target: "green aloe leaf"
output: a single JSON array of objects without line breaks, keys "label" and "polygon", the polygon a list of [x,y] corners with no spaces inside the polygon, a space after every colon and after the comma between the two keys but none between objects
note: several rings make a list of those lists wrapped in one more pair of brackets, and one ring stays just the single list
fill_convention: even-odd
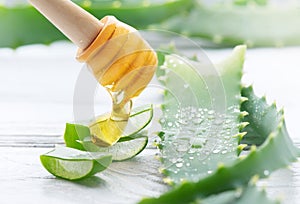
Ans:
[{"label": "green aloe leaf", "polygon": [[190,12],[172,17],[166,20],[165,22],[154,25],[151,27],[169,30],[189,36],[202,38],[220,46],[232,46],[241,44],[245,44],[249,47],[270,46],[277,46],[300,45],[300,36],[300,21],[299,4],[293,4],[291,3],[284,6],[275,6],[263,0],[251,1],[251,3],[246,0],[239,0],[232,3],[224,0],[222,1],[216,1],[208,5],[204,3],[197,3]]},{"label": "green aloe leaf", "polygon": [[[62,40],[66,40],[66,37],[33,7],[27,4],[21,5],[17,5],[13,7],[7,7],[0,4],[0,47],[5,47],[16,48],[23,45],[34,44],[49,44],[55,41]],[[100,0],[75,0],[73,1],[100,19],[106,15],[114,15],[122,21],[138,29],[147,27],[147,25],[154,23],[158,23],[180,12],[188,9],[191,7],[193,0],[174,0],[170,1],[164,0],[151,0],[147,1],[131,0],[114,1]]]},{"label": "green aloe leaf", "polygon": [[[186,182],[157,198],[145,199],[139,203],[144,204],[150,203],[152,204],[165,203],[186,203],[193,202],[197,199],[205,198],[208,196],[236,189],[247,185],[251,178],[255,177],[264,178],[269,176],[275,170],[288,166],[291,162],[295,162],[300,155],[300,150],[296,147],[294,145],[288,134],[285,124],[283,111],[276,112],[277,110],[266,105],[264,100],[257,99],[254,95],[252,88],[250,87],[242,89],[243,95],[248,98],[248,103],[245,103],[245,109],[249,110],[249,115],[252,115],[252,118],[261,119],[263,120],[259,124],[259,129],[263,129],[268,136],[264,143],[258,148],[253,145],[250,152],[247,156],[239,158],[233,165],[226,165],[220,164],[218,170],[214,173],[196,182]],[[266,121],[263,122],[266,109],[270,115],[276,115],[275,118],[269,118],[268,122]],[[252,110],[253,104],[258,105],[256,110]],[[269,126],[276,127],[270,131]],[[250,119],[250,127],[252,121]]]}]

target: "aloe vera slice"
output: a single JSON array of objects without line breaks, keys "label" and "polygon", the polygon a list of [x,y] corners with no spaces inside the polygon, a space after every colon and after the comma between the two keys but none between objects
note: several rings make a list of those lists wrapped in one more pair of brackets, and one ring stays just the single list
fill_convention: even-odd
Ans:
[{"label": "aloe vera slice", "polygon": [[127,160],[134,157],[143,151],[147,145],[148,141],[148,137],[146,136],[141,136],[133,139],[128,137],[121,138],[117,143],[112,146],[108,147],[100,147],[94,144],[90,141],[89,140],[79,141],[78,142],[82,144],[86,151],[91,152],[101,152],[109,154],[113,155],[112,156],[112,160],[115,161],[122,161]]},{"label": "aloe vera slice", "polygon": [[[153,117],[153,106],[151,105],[143,105],[145,106],[138,107],[133,109],[129,118],[127,127],[125,128],[123,137],[129,137],[133,138],[136,137],[136,134],[145,128],[151,121]],[[82,141],[90,137],[90,131],[89,127],[83,125],[77,124],[71,124],[67,123],[66,126],[65,130],[64,139],[66,146],[80,150],[86,150],[86,148],[82,146],[82,143],[78,143],[77,141]]]},{"label": "aloe vera slice", "polygon": [[66,126],[64,136],[64,140],[67,147],[74,148],[76,149],[85,151],[85,149],[82,144],[77,142],[79,140],[88,136],[90,136],[90,131],[88,127],[83,125],[77,124],[73,124],[67,123]]},{"label": "aloe vera slice", "polygon": [[40,156],[41,163],[46,169],[50,173],[57,177],[69,180],[77,180],[85,178],[93,175],[104,170],[109,166],[112,161],[112,156],[108,154],[98,153],[91,153],[78,150],[72,148],[64,147],[59,147],[47,153]]}]

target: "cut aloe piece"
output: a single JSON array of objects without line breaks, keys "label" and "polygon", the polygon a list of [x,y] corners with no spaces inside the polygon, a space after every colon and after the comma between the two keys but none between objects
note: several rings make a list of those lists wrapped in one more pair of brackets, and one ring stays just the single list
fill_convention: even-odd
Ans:
[{"label": "cut aloe piece", "polygon": [[134,157],[144,150],[147,145],[148,141],[148,137],[144,136],[143,136],[138,137],[133,139],[128,137],[121,138],[118,143],[114,144],[113,146],[107,147],[100,147],[87,140],[83,141],[77,141],[81,144],[82,144],[85,149],[90,152],[101,152],[109,154],[113,155],[112,156],[112,160],[115,161],[123,161]]},{"label": "cut aloe piece", "polygon": [[148,125],[151,121],[153,117],[153,106],[152,104],[148,104],[148,105],[141,106],[134,109],[132,111],[129,118],[128,123],[125,129],[122,137],[134,137],[134,135],[144,129],[144,128],[148,126]]},{"label": "cut aloe piece", "polygon": [[104,153],[91,153],[78,150],[72,148],[64,147],[60,147],[40,156],[41,163],[46,169],[50,173],[57,177],[69,180],[77,180],[85,178],[93,175],[104,170],[111,164],[112,160],[112,156],[108,154]]},{"label": "cut aloe piece", "polygon": [[[130,118],[129,118],[127,127],[125,129],[122,137],[129,137],[133,138],[137,136],[136,134],[145,128],[151,121],[153,117],[153,106],[151,105],[147,105],[139,107],[138,107],[134,109],[131,113]],[[67,147],[69,147],[81,150],[87,150],[81,145],[83,144],[76,142],[78,141],[82,141],[87,139],[85,138],[90,138],[90,131],[89,127],[83,125],[75,124],[71,124],[67,123],[66,125],[64,137],[65,142]]]},{"label": "cut aloe piece", "polygon": [[64,139],[66,146],[80,150],[85,150],[85,148],[81,144],[76,141],[80,139],[81,138],[85,138],[85,137],[90,135],[90,131],[88,127],[82,125],[76,124],[71,124],[67,123],[66,126],[64,135]]},{"label": "cut aloe piece", "polygon": [[[133,109],[127,122],[126,128],[125,128],[121,137],[126,137],[131,136],[139,132],[147,126],[151,121],[153,117],[153,107],[151,104],[147,104],[149,105],[146,105]],[[107,117],[108,114],[104,114],[98,117],[99,118],[103,118]],[[91,123],[90,126],[92,126],[96,124],[96,121],[95,123]]]}]

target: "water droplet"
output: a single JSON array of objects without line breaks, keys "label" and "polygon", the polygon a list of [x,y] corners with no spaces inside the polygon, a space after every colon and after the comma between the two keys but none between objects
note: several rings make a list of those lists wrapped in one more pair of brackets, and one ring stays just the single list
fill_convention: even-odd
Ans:
[{"label": "water droplet", "polygon": [[182,158],[178,158],[177,161],[178,162],[183,162],[183,159]]},{"label": "water droplet", "polygon": [[209,115],[207,118],[210,120],[215,119],[215,116],[213,115]]},{"label": "water droplet", "polygon": [[177,163],[176,162],[176,167],[181,168],[183,165],[183,163],[181,162]]},{"label": "water droplet", "polygon": [[161,120],[160,118],[160,123],[165,123],[166,121],[163,117]]},{"label": "water droplet", "polygon": [[222,154],[226,154],[228,152],[225,150],[220,153]]},{"label": "water droplet", "polygon": [[189,123],[184,119],[179,119],[178,122],[179,123],[183,125],[187,125]]},{"label": "water droplet", "polygon": [[176,158],[172,158],[170,161],[174,164],[178,161],[177,160]]},{"label": "water droplet", "polygon": [[193,120],[193,122],[195,125],[200,124],[202,123],[203,119],[201,118],[197,118]]},{"label": "water droplet", "polygon": [[206,172],[209,174],[211,174],[213,172],[210,170]]},{"label": "water droplet", "polygon": [[188,88],[189,86],[189,84],[184,84],[184,88]]},{"label": "water droplet", "polygon": [[186,165],[188,168],[191,164],[190,163],[186,163]]},{"label": "water droplet", "polygon": [[216,154],[220,152],[220,150],[219,149],[215,149],[214,151],[213,149],[213,153]]},{"label": "water droplet", "polygon": [[207,139],[205,138],[194,138],[194,140],[192,142],[192,146],[195,148],[200,148],[206,143]]},{"label": "water droplet", "polygon": [[192,160],[195,158],[192,156],[190,156],[189,159]]},{"label": "water droplet", "polygon": [[185,144],[179,144],[176,149],[178,152],[187,152],[189,148],[189,145]]},{"label": "water droplet", "polygon": [[219,117],[215,119],[214,124],[219,125],[221,125],[223,123],[223,119]]},{"label": "water droplet", "polygon": [[225,122],[225,124],[227,124],[231,123],[231,120],[229,119],[228,118]]},{"label": "water droplet", "polygon": [[264,170],[264,174],[265,176],[269,176],[270,172],[268,170]]},{"label": "water droplet", "polygon": [[210,110],[209,112],[208,110],[208,114],[211,115],[215,113],[215,111],[214,110]]},{"label": "water droplet", "polygon": [[187,152],[190,154],[194,154],[196,151],[196,149],[192,148]]},{"label": "water droplet", "polygon": [[173,123],[172,122],[168,122],[168,126],[171,127],[173,126]]}]

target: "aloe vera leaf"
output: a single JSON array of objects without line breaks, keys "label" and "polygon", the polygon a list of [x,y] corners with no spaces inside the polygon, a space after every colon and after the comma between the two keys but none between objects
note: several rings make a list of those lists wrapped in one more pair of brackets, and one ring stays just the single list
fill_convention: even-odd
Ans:
[{"label": "aloe vera leaf", "polygon": [[[240,133],[239,134],[240,100],[240,84],[246,46],[238,46],[234,50],[232,55],[221,63],[214,66],[201,64],[197,62],[186,59],[180,59],[175,55],[169,55],[165,56],[165,62],[161,68],[166,73],[158,78],[163,81],[167,90],[164,100],[163,109],[163,116],[161,120],[162,127],[164,134],[163,139],[159,145],[163,167],[161,170],[166,176],[165,181],[171,184],[180,184],[183,180],[196,181],[210,174],[216,170],[220,161],[230,165],[237,157],[237,149]],[[222,82],[220,87],[216,86],[219,81]],[[198,72],[194,69],[198,65]],[[210,69],[216,69],[215,73]],[[209,85],[214,86],[210,89]]]},{"label": "aloe vera leaf", "polygon": [[[249,101],[245,101],[241,106],[241,110],[249,113],[242,120],[243,122],[250,123],[242,130],[247,133],[242,139],[241,143],[246,144],[250,146],[254,145],[258,146],[262,145],[272,131],[276,129],[276,125],[279,123],[279,119],[278,114],[276,110],[276,104],[274,103],[269,106],[266,101],[265,97],[260,98],[255,95],[253,91],[253,86],[243,87],[241,92],[242,96],[248,98]],[[259,110],[260,114],[254,114]],[[270,123],[273,119],[274,123]]]},{"label": "aloe vera leaf", "polygon": [[[13,7],[6,7],[0,4],[0,47],[5,47],[16,48],[23,45],[36,44],[49,44],[55,41],[62,40],[66,40],[66,37],[58,30],[34,8],[30,5],[17,5]],[[120,20],[137,28],[143,28],[152,23],[158,23],[167,18],[191,7],[192,0],[176,0],[172,1],[162,0],[156,1],[152,0],[146,1],[131,0],[121,1],[92,0],[92,1],[78,0],[73,1],[100,19],[106,15],[116,15]]]},{"label": "aloe vera leaf", "polygon": [[252,7],[254,6],[241,6],[233,4],[219,4],[214,4],[209,6],[200,4],[194,7],[190,13],[172,17],[164,22],[152,27],[161,28],[183,34],[189,36],[199,37],[207,40],[221,46],[231,46],[241,44],[245,44],[249,47],[272,46],[277,46],[300,45],[300,36],[300,13],[297,6],[293,5],[285,7],[273,6],[269,5]]},{"label": "aloe vera leaf", "polygon": [[266,5],[268,4],[268,0],[233,0],[233,3],[237,5],[246,5],[250,4],[254,5],[252,4],[261,5]]},{"label": "aloe vera leaf", "polygon": [[149,25],[154,23],[158,23],[162,21],[183,11],[189,10],[193,4],[193,0],[174,0],[170,1],[164,0],[150,0],[146,1],[134,0],[120,0],[116,1],[98,0],[91,0],[87,2],[80,0],[75,0],[74,2],[79,4],[82,7],[100,19],[106,15],[113,15],[122,21],[134,27],[139,28],[145,28]]},{"label": "aloe vera leaf", "polygon": [[[288,134],[285,124],[283,111],[282,110],[278,112],[274,109],[266,108],[275,115],[276,112],[276,118],[271,119],[267,122],[260,123],[260,129],[268,129],[267,125],[275,127],[268,135],[268,136],[264,143],[258,148],[252,145],[250,152],[246,157],[238,159],[233,165],[225,166],[221,164],[216,172],[196,182],[186,182],[170,191],[162,195],[158,198],[152,198],[141,201],[140,204],[145,204],[150,203],[154,204],[165,203],[187,203],[192,202],[196,199],[204,198],[211,195],[220,193],[247,185],[250,179],[254,177],[264,178],[274,171],[287,166],[292,162],[295,162],[300,155],[300,150],[296,147],[294,145]],[[253,92],[251,88],[243,88],[243,95],[249,98],[247,105],[251,106],[252,103],[266,103],[262,100],[256,100],[252,101]],[[260,116],[266,112],[258,110],[257,111],[249,112],[249,114],[253,114],[253,118],[263,118]],[[265,109],[266,107],[260,104],[257,108]]]},{"label": "aloe vera leaf", "polygon": [[52,42],[65,39],[64,35],[59,31],[45,18],[36,10],[33,7],[24,5],[25,6],[19,6],[6,8],[6,7],[0,5],[0,47],[5,47],[16,48],[23,45],[34,44],[36,43],[49,44]]}]

